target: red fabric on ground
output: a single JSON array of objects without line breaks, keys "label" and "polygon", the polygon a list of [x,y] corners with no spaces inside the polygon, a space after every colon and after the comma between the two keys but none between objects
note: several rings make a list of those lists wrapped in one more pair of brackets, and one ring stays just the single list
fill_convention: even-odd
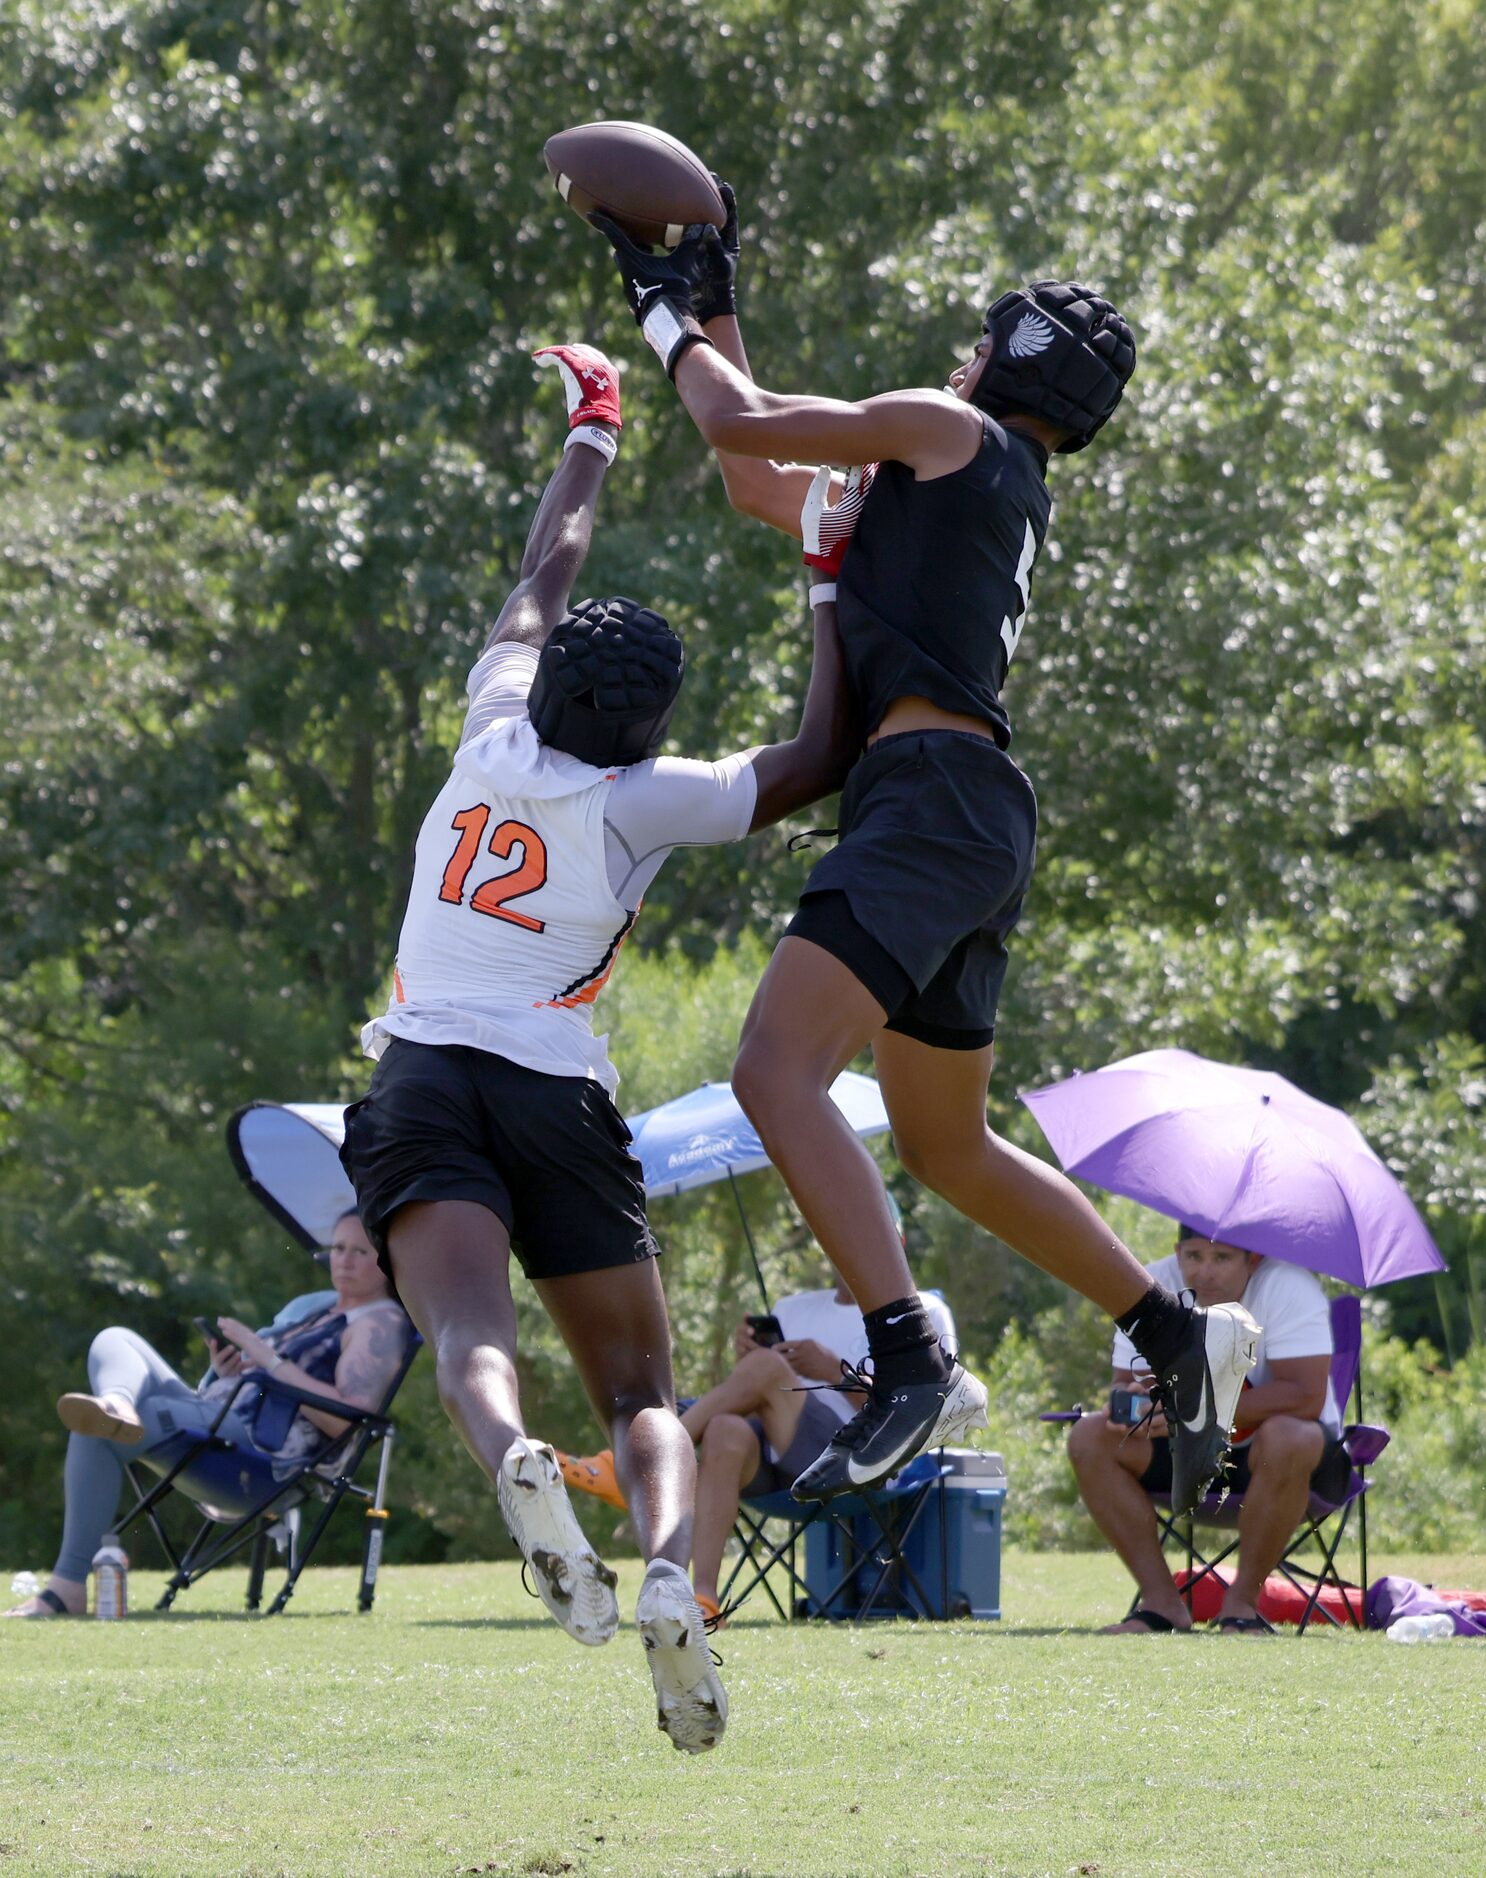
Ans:
[{"label": "red fabric on ground", "polygon": [[[1257,1607],[1260,1614],[1272,1624],[1300,1625],[1310,1591],[1299,1591],[1282,1574],[1274,1573],[1266,1579]],[[1189,1578],[1197,1579],[1192,1598],[1192,1610],[1195,1621],[1211,1621],[1217,1617],[1224,1593],[1235,1575],[1220,1567],[1217,1572],[1200,1576],[1182,1569],[1174,1574],[1178,1588],[1184,1588]],[[1361,1588],[1352,1587],[1346,1600],[1333,1586],[1323,1586],[1311,1622],[1319,1621],[1322,1609],[1344,1624],[1362,1624],[1363,1594]]]}]

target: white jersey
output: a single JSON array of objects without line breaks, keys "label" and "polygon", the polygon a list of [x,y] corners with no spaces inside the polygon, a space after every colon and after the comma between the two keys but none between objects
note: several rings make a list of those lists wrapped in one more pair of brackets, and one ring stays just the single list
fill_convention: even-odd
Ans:
[{"label": "white jersey", "polygon": [[549,1074],[596,1077],[612,1096],[618,1080],[602,1037],[592,1034],[592,1006],[634,921],[644,889],[675,845],[736,839],[748,831],[756,798],[750,751],[710,765],[664,758],[618,770],[598,769],[541,743],[524,708],[538,659],[531,648],[500,643],[488,650],[470,674],[471,707],[451,774],[422,824],[387,1012],[363,1029],[363,1048],[378,1057],[393,1037],[479,1048]]}]

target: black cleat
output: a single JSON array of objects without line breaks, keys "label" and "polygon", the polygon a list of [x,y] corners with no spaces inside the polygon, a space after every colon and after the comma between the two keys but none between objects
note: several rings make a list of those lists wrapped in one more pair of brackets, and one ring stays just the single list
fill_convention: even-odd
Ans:
[{"label": "black cleat", "polygon": [[877,1487],[926,1448],[943,1445],[987,1424],[987,1394],[982,1384],[955,1362],[944,1380],[890,1387],[873,1378],[864,1407],[837,1431],[826,1450],[794,1482],[791,1493],[799,1501],[820,1501]]},{"label": "black cleat", "polygon": [[1163,1408],[1171,1444],[1172,1472],[1171,1507],[1178,1517],[1194,1511],[1217,1473],[1228,1445],[1242,1383],[1256,1360],[1256,1344],[1261,1328],[1240,1304],[1222,1304],[1192,1311],[1189,1339],[1156,1379],[1153,1393]]}]

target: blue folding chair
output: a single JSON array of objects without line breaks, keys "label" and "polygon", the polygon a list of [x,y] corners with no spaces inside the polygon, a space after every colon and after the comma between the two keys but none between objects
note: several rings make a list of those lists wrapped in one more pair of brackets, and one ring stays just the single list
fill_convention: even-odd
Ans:
[{"label": "blue folding chair", "polygon": [[[389,1410],[422,1342],[409,1323],[407,1351],[376,1410],[354,1409],[260,1372],[245,1373],[208,1425],[181,1426],[175,1435],[125,1463],[137,1499],[117,1530],[148,1520],[174,1571],[156,1609],[169,1609],[179,1592],[250,1546],[247,1609],[259,1609],[271,1544],[287,1558],[287,1575],[267,1614],[282,1613],[340,1502],[349,1495],[366,1503],[357,1608],[372,1609],[388,1517],[386,1494],[395,1433]],[[227,1125],[227,1149],[240,1179],[272,1218],[312,1254],[325,1244],[335,1222],[356,1200],[339,1158],[344,1112],[341,1105],[252,1102],[235,1112]],[[317,1452],[289,1461],[227,1441],[218,1431],[240,1389],[250,1383],[293,1405],[321,1408],[352,1425]],[[191,1503],[202,1519],[189,1544],[178,1549],[163,1525],[157,1509],[173,1493]],[[335,1291],[322,1290],[295,1298],[278,1313],[269,1329],[285,1329],[334,1303]],[[357,1474],[371,1449],[380,1449],[376,1483],[371,1489],[356,1484]],[[302,1513],[315,1504],[321,1509],[307,1538],[301,1537]]]},{"label": "blue folding chair", "polygon": [[[385,1537],[387,1485],[395,1433],[389,1410],[422,1341],[411,1326],[404,1356],[377,1410],[358,1409],[258,1371],[244,1372],[206,1426],[185,1426],[125,1464],[137,1501],[116,1528],[121,1533],[146,1518],[174,1570],[156,1609],[168,1610],[179,1593],[251,1545],[246,1605],[250,1611],[259,1609],[271,1543],[287,1556],[287,1575],[267,1614],[282,1613],[339,1504],[349,1494],[367,1503],[357,1606],[364,1613],[372,1608]],[[217,1432],[243,1388],[251,1385],[297,1407],[320,1408],[351,1424],[347,1431],[318,1451],[288,1461],[226,1439]],[[185,1549],[177,1548],[158,1515],[161,1502],[173,1493],[190,1502],[202,1518]],[[333,1292],[296,1299],[274,1320],[276,1328],[313,1314]],[[381,1448],[374,1489],[356,1484],[356,1476],[371,1448]],[[307,1538],[301,1538],[302,1510],[318,1502],[321,1510]]]},{"label": "blue folding chair", "polygon": [[[929,1587],[909,1556],[913,1537],[945,1470],[936,1454],[921,1454],[880,1490],[836,1497],[829,1502],[801,1504],[787,1490],[742,1500],[734,1533],[739,1555],[719,1597],[725,1608],[761,1588],[782,1620],[814,1618],[861,1621],[874,1617],[940,1618],[955,1614],[946,1608],[941,1586]],[[786,1584],[782,1599],[770,1574],[782,1571]],[[785,1527],[782,1534],[769,1532],[770,1525]]]}]

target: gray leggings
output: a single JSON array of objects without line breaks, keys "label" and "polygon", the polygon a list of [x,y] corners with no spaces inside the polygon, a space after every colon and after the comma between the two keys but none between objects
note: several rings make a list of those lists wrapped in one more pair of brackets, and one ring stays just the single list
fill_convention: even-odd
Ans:
[{"label": "gray leggings", "polygon": [[[126,1460],[142,1456],[181,1429],[208,1430],[217,1412],[217,1405],[203,1401],[198,1391],[185,1382],[143,1338],[124,1327],[109,1327],[96,1336],[87,1355],[90,1393],[127,1398],[146,1429],[141,1443],[126,1446],[108,1438],[72,1433],[69,1438],[64,1474],[64,1530],[54,1575],[76,1582],[85,1581],[104,1533],[109,1530],[118,1510]],[[223,1438],[251,1447],[249,1428],[234,1405],[218,1431]]]}]

